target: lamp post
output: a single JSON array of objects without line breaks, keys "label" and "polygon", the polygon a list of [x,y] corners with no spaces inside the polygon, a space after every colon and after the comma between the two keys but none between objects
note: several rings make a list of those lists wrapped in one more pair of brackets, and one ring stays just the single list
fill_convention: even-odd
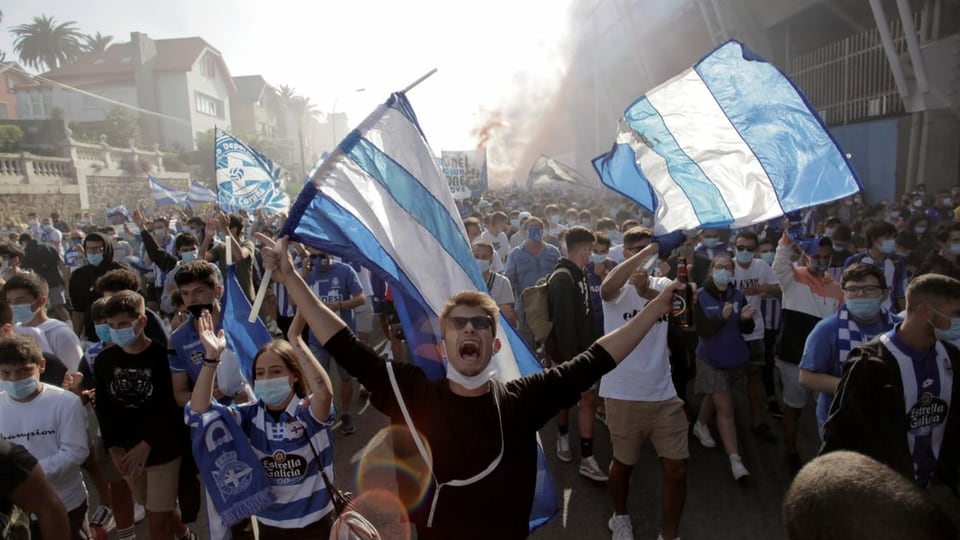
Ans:
[{"label": "lamp post", "polygon": [[[336,125],[336,117],[335,119],[337,104],[346,95],[341,95],[334,100],[332,105],[329,119],[332,134],[331,153],[338,143]],[[364,92],[366,88],[357,88],[352,93],[354,94]]]}]

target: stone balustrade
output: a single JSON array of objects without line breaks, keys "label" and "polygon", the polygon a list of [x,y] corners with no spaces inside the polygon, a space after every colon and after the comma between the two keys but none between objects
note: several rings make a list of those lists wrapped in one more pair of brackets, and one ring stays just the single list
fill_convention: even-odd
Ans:
[{"label": "stone balustrade", "polygon": [[26,153],[18,154],[0,154],[0,181],[6,184],[76,184],[77,180],[71,159],[45,156],[40,156]]}]

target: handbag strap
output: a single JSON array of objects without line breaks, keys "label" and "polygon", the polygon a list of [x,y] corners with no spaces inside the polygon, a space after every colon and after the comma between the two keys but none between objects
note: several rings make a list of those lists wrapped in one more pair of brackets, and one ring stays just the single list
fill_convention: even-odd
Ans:
[{"label": "handbag strap", "polygon": [[410,431],[412,437],[425,463],[430,469],[431,477],[433,473],[432,461],[429,457],[423,442],[413,422],[399,388],[393,368],[393,362],[386,362],[387,372],[396,400],[400,408],[403,417]]},{"label": "handbag strap", "polygon": [[350,500],[349,496],[334,486],[332,482],[325,472],[323,464],[315,447],[314,446],[310,437],[308,437],[307,441],[317,461],[319,472],[331,500],[338,516],[349,509]]}]

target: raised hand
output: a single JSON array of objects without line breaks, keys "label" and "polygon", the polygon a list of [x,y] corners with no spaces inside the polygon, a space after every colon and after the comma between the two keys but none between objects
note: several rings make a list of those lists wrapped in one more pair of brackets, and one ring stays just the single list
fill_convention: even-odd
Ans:
[{"label": "raised hand", "polygon": [[205,352],[205,358],[213,359],[218,358],[222,352],[226,347],[226,342],[223,329],[216,333],[212,317],[209,311],[204,310],[199,319],[199,337]]},{"label": "raised hand", "polygon": [[286,285],[290,279],[296,276],[296,270],[293,265],[293,262],[288,250],[288,238],[285,236],[277,240],[275,240],[262,233],[258,232],[254,236],[262,242],[261,252],[262,256],[262,261],[264,270],[271,270],[273,279],[282,284]]}]

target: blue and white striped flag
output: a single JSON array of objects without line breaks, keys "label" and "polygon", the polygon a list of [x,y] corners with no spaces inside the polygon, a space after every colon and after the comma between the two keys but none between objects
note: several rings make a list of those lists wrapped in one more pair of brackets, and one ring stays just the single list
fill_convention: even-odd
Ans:
[{"label": "blue and white striped flag", "polygon": [[[396,92],[341,142],[332,155],[311,171],[310,179],[294,204],[281,234],[359,263],[390,284],[407,341],[415,355],[415,361],[433,380],[446,376],[435,345],[440,332],[437,318],[448,297],[464,290],[486,290],[479,267],[473,257],[452,194],[405,96]],[[492,361],[499,380],[509,380],[541,370],[539,363],[502,315],[497,331],[503,345]],[[541,450],[538,462],[537,492],[530,520],[531,529],[543,524],[557,512],[556,498]]]},{"label": "blue and white striped flag", "polygon": [[282,188],[280,180],[281,170],[268,158],[230,134],[217,128],[215,144],[217,186],[217,194],[220,207],[228,212],[236,212],[242,209],[251,211],[262,208],[276,213],[287,212],[290,203],[289,198]]},{"label": "blue and white striped flag", "polygon": [[715,49],[691,68],[645,94],[626,109],[613,150],[592,162],[603,183],[654,213],[655,233],[702,228],[739,228],[769,220],[795,210],[836,200],[862,190],[862,184],[815,110],[792,82],[776,68],[738,42],[730,41]]},{"label": "blue and white striped flag", "polygon": [[198,204],[207,203],[217,203],[217,197],[216,193],[197,181],[191,181],[187,194],[187,199],[188,203]]},{"label": "blue and white striped flag", "polygon": [[160,182],[157,178],[148,175],[148,178],[151,194],[155,202],[159,206],[165,206],[174,205],[181,206],[185,203],[186,197],[186,193],[175,189]]}]

